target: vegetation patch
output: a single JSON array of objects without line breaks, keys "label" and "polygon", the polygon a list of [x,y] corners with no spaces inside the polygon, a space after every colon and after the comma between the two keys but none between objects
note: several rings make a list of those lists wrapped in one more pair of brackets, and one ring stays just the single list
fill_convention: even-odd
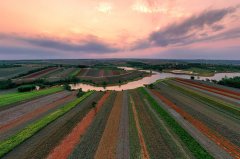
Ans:
[{"label": "vegetation patch", "polygon": [[166,123],[179,137],[186,145],[196,158],[203,159],[211,159],[213,158],[198,142],[190,135],[186,132],[186,130],[181,127],[162,107],[158,105],[158,104],[152,96],[150,96],[144,88],[139,88],[139,91],[141,91],[147,99],[151,105],[153,109],[157,112]]},{"label": "vegetation patch", "polygon": [[15,93],[11,93],[3,95],[0,95],[0,107],[1,107],[12,104],[19,102],[25,101],[31,99],[42,96],[58,92],[63,90],[63,87],[54,87],[50,88],[37,91],[27,92],[19,93],[21,92]]},{"label": "vegetation patch", "polygon": [[31,124],[16,134],[1,142],[0,145],[0,157],[2,157],[7,153],[13,149],[18,145],[25,141],[25,140],[29,138],[46,126],[55,120],[69,111],[76,106],[86,98],[92,94],[94,92],[92,91],[88,92],[86,94],[79,98],[67,104],[50,114],[39,120],[34,123]]}]

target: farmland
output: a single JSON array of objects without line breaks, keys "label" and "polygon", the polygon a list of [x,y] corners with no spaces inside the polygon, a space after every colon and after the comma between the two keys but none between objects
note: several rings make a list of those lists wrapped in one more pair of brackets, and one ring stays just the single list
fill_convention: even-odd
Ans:
[{"label": "farmland", "polygon": [[[220,154],[223,158],[229,158],[233,157],[238,158],[239,154],[239,144],[240,137],[239,116],[235,112],[239,107],[239,103],[235,102],[234,96],[230,100],[230,95],[234,95],[238,92],[234,92],[229,89],[224,92],[228,94],[219,94],[227,99],[223,102],[219,99],[218,92],[212,91],[206,92],[205,87],[209,89],[208,85],[204,85],[200,88],[192,84],[192,82],[186,80],[184,83],[178,79],[170,79],[155,83],[153,89],[143,88],[118,92],[111,91],[103,92],[87,92],[81,97],[76,97],[76,92],[72,92],[66,91],[57,87],[46,89],[49,92],[43,96],[29,97],[36,92],[23,93],[21,97],[27,99],[21,102],[13,102],[14,106],[1,110],[0,135],[0,155],[4,158],[10,158],[17,155],[21,158],[32,158],[30,157],[42,158],[124,158],[218,158]],[[2,95],[2,99],[13,98],[21,93],[11,93]],[[211,87],[211,90],[220,90],[218,88]],[[229,107],[222,107],[217,104],[225,105]],[[176,112],[180,116],[175,116]],[[189,131],[191,129],[195,130],[193,132]],[[197,92],[196,89],[202,89]],[[192,92],[191,96],[188,91]],[[206,98],[198,98],[202,96]]]},{"label": "farmland", "polygon": [[128,71],[120,69],[101,69],[103,68],[97,69],[92,69],[86,68],[88,69],[81,69],[77,77],[82,81],[95,85],[103,85],[103,84],[107,85],[122,84],[127,82],[136,80],[144,77],[149,75],[148,73],[140,71]]},{"label": "farmland", "polygon": [[[240,90],[220,85],[211,82],[177,78],[165,78],[148,85],[134,89],[121,91],[86,91],[69,89],[66,81],[60,84],[42,86],[44,83],[39,83],[39,90],[31,90],[27,92],[18,92],[16,87],[0,92],[0,158],[6,159],[17,157],[21,159],[36,158],[61,159],[70,158],[89,159],[93,158],[98,159],[104,158],[133,159],[137,158],[152,159],[164,158],[209,159],[216,158],[221,159],[240,158]],[[54,66],[46,67],[19,78],[20,79],[40,78],[53,81],[67,77],[86,81],[91,80],[97,85],[104,81],[110,84],[127,81],[133,77],[141,78],[143,72],[135,70],[125,70],[114,67],[95,67]]]}]

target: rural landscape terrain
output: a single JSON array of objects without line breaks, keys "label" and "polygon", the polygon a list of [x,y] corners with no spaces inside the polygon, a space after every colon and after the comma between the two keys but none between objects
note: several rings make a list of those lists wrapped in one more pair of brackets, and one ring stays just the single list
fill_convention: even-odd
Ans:
[{"label": "rural landscape terrain", "polygon": [[105,0],[1,0],[0,5],[0,153],[0,159],[240,159],[240,0]]},{"label": "rural landscape terrain", "polygon": [[[180,78],[178,71],[175,77],[160,79],[152,83],[140,86],[134,89],[127,89],[119,91],[108,90],[108,86],[117,85],[124,85],[131,81],[139,81],[145,78],[151,78],[157,71],[164,73],[167,66],[169,70],[201,70],[202,74],[207,67],[215,68],[215,72],[240,72],[239,64],[216,64],[212,62],[204,64],[200,61],[134,60],[98,60],[94,61],[88,60],[50,60],[48,61],[1,61],[0,120],[0,158],[7,159],[12,158],[24,159],[35,158],[62,159],[69,158],[84,159],[89,158],[110,159],[119,158],[123,159],[130,158],[156,159],[161,158],[197,158],[201,159],[214,158],[220,159],[233,158],[240,158],[240,100],[239,77],[225,78],[219,81],[213,80],[196,80],[197,74],[190,75],[186,72],[189,78]],[[89,90],[83,92],[81,88],[72,91],[70,84],[81,83],[95,87],[104,87],[104,91]]]}]

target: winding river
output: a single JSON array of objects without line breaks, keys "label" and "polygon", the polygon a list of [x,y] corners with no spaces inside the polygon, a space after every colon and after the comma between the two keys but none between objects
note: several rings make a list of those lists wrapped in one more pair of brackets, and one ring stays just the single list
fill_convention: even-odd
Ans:
[{"label": "winding river", "polygon": [[[163,79],[171,77],[178,77],[182,78],[189,79],[191,75],[185,75],[169,73],[161,73],[153,71],[152,70],[153,75],[148,77],[145,77],[136,81],[129,82],[125,84],[122,85],[108,86],[104,88],[103,87],[91,86],[93,85],[78,83],[80,84],[74,84],[70,85],[73,90],[80,89],[80,88],[84,91],[92,90],[99,91],[112,90],[119,91],[133,89],[149,84],[153,83],[159,79]],[[197,79],[202,80],[210,79],[211,80],[220,80],[225,77],[232,78],[230,77],[240,76],[240,73],[218,73],[211,77],[197,77]],[[134,68],[126,67],[119,67],[126,70],[134,70]],[[147,71],[146,69],[145,71]]]}]

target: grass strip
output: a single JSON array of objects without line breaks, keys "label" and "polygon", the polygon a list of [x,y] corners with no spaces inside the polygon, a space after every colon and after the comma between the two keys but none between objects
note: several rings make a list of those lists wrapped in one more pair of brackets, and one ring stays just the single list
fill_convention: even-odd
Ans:
[{"label": "grass strip", "polygon": [[42,96],[45,95],[51,94],[62,91],[65,89],[62,87],[53,87],[51,88],[45,89],[37,91],[36,89],[36,91],[21,93],[20,92],[16,93],[12,93],[4,95],[1,95],[0,98],[0,107],[6,106],[7,105],[12,104],[23,101],[35,98],[36,97]]},{"label": "grass strip", "polygon": [[149,102],[152,107],[161,117],[172,130],[174,132],[175,132],[182,141],[192,153],[196,158],[201,159],[212,159],[213,157],[197,142],[191,135],[187,133],[185,129],[180,126],[171,116],[171,115],[160,106],[159,105],[152,96],[148,94],[148,92],[141,87],[139,90],[146,98]]},{"label": "grass strip", "polygon": [[205,103],[208,105],[210,104],[210,106],[213,105],[211,106],[217,107],[226,111],[239,117],[240,115],[240,109],[238,109],[231,104],[227,103],[224,103],[217,99],[212,98],[208,96],[203,95],[187,89],[177,86],[169,82],[164,81],[166,82],[165,83],[169,85],[171,87],[187,95],[191,96],[195,99]]},{"label": "grass strip", "polygon": [[60,108],[52,113],[33,123],[28,126],[14,135],[5,140],[1,142],[0,143],[0,158],[6,154],[20,144],[29,138],[42,129],[52,122],[66,113],[76,106],[85,99],[93,93],[93,91],[91,91],[84,94],[84,95],[69,103]]},{"label": "grass strip", "polygon": [[70,73],[69,77],[71,78],[76,77],[79,73],[81,69],[78,69],[74,70],[74,71]]}]

